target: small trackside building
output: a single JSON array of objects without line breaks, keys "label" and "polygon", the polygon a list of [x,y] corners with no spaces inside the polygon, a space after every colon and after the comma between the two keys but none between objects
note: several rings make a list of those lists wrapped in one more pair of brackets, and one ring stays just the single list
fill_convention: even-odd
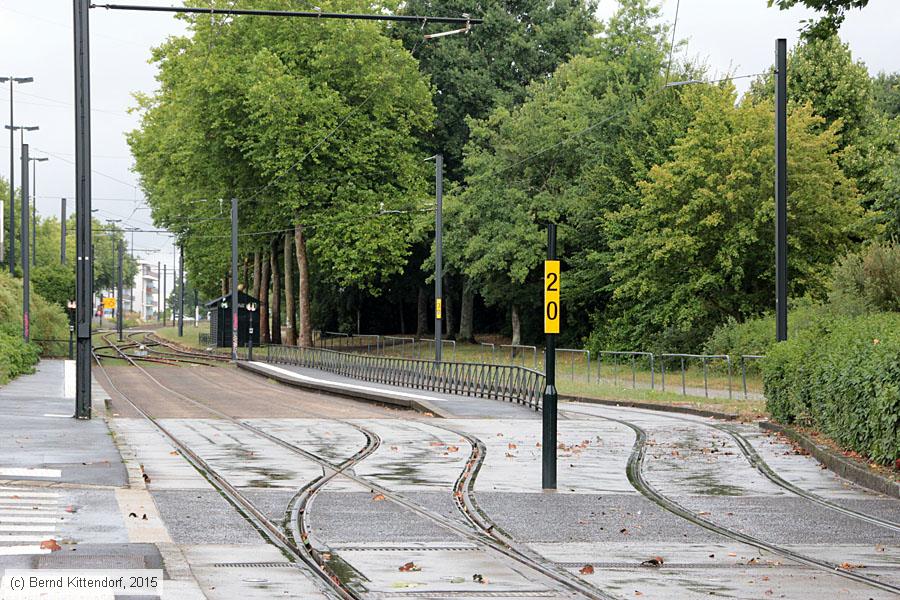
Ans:
[{"label": "small trackside building", "polygon": [[[232,298],[230,293],[204,304],[209,309],[210,321],[210,338],[217,347],[232,347]],[[259,308],[259,300],[238,290],[238,344],[242,347],[249,345],[251,326],[253,331],[252,338],[253,346],[259,346],[259,325],[260,321]]]}]

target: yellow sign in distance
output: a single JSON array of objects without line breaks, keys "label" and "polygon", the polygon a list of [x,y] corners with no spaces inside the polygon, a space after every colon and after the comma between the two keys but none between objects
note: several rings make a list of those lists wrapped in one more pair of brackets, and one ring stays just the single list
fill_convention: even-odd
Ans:
[{"label": "yellow sign in distance", "polygon": [[558,334],[560,330],[560,261],[556,260],[545,260],[544,293],[544,330],[545,334]]},{"label": "yellow sign in distance", "polygon": [[116,309],[116,299],[113,297],[104,297],[102,303],[103,301],[103,308],[108,309]]},{"label": "yellow sign in distance", "polygon": [[436,319],[442,319],[442,300],[441,298],[437,298],[435,302],[435,313]]}]

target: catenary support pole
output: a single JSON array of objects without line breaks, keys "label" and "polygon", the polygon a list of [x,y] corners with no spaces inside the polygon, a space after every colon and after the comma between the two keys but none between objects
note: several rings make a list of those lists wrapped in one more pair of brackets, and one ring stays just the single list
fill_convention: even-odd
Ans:
[{"label": "catenary support pole", "polygon": [[29,191],[29,144],[23,144],[21,148],[21,156],[22,180],[20,188],[21,202],[20,237],[22,274],[23,280],[23,337],[26,342],[30,340],[30,270],[31,258],[29,248],[29,226],[28,207],[30,195]]},{"label": "catenary support pole", "polygon": [[[543,397],[542,420],[542,488],[548,490],[557,489],[557,404],[558,396],[555,381],[556,334],[546,333],[545,368],[546,386]],[[548,223],[548,245],[547,260],[557,260],[556,235],[556,223]]]},{"label": "catenary support pole", "polygon": [[90,65],[89,48],[89,10],[90,0],[73,0],[74,13],[75,103],[76,204],[77,223],[76,240],[76,334],[77,342],[76,365],[76,418],[87,419],[91,418],[91,324],[93,284],[92,280],[91,215]]},{"label": "catenary support pole", "polygon": [[179,268],[178,295],[179,307],[178,309],[179,313],[178,320],[178,337],[183,337],[183,324],[184,302],[184,268],[183,245],[179,245]]},{"label": "catenary support pole", "polygon": [[15,271],[15,179],[14,175],[15,167],[14,121],[14,108],[13,99],[14,81],[12,77],[9,78],[10,92],[10,116],[9,120],[10,142],[10,162],[9,185],[9,222],[8,227],[9,249],[7,257],[11,276]]},{"label": "catenary support pole", "polygon": [[166,299],[167,277],[167,265],[163,263],[163,278],[162,282],[161,307],[163,326],[165,328],[167,324],[166,309],[166,305],[167,297]]},{"label": "catenary support pole", "polygon": [[238,211],[237,198],[231,198],[231,294],[232,338],[232,360],[237,361],[238,337],[238,291],[237,287],[238,261],[238,238],[237,234],[238,220]]},{"label": "catenary support pole", "polygon": [[116,309],[118,341],[123,341],[123,315],[124,311],[123,298],[123,267],[124,245],[124,240],[119,240],[118,245],[117,268],[117,298]]},{"label": "catenary support pole", "polygon": [[66,198],[61,198],[61,232],[60,255],[61,264],[65,265],[66,259],[66,238],[67,234],[66,209]]},{"label": "catenary support pole", "polygon": [[158,261],[157,276],[157,321],[159,322],[161,319],[162,295],[161,291],[162,279],[161,277],[162,273],[162,269],[161,262]]},{"label": "catenary support pole", "polygon": [[435,219],[435,319],[434,323],[435,349],[435,362],[440,363],[442,359],[442,318],[443,314],[442,291],[442,278],[443,274],[442,259],[442,219],[443,167],[443,157],[440,153],[435,156],[435,174],[436,196]]},{"label": "catenary support pole", "polygon": [[776,207],[775,224],[776,294],[776,341],[787,340],[788,333],[787,328],[788,308],[787,304],[788,288],[787,257],[787,76],[786,39],[780,37],[776,42],[775,124],[775,203]]}]

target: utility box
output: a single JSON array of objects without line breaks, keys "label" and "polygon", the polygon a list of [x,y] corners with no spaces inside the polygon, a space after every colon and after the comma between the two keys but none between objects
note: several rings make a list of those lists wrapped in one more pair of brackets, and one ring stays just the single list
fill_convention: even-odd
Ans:
[{"label": "utility box", "polygon": [[[209,309],[210,321],[210,338],[217,347],[232,347],[232,296],[229,294],[213,300],[204,305]],[[254,346],[259,346],[259,325],[260,321],[259,308],[259,301],[251,296],[240,291],[238,291],[238,344],[242,347],[249,345],[252,330],[252,341]],[[248,311],[248,305],[254,309]]]}]

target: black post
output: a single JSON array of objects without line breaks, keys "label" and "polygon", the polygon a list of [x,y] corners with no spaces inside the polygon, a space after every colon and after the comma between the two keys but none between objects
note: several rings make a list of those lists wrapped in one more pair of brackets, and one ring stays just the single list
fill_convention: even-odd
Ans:
[{"label": "black post", "polygon": [[61,264],[65,265],[66,259],[66,238],[67,234],[66,229],[66,198],[61,198],[61,235],[60,256]]},{"label": "black post", "polygon": [[161,278],[162,272],[161,262],[158,261],[157,276],[158,280],[157,285],[157,321],[159,322],[161,319],[161,315],[162,299],[161,288],[162,282]]},{"label": "black post", "polygon": [[179,247],[179,277],[178,290],[179,306],[178,329],[178,337],[183,337],[183,323],[184,301],[184,273],[183,250],[183,245]]},{"label": "black post", "polygon": [[[556,334],[546,333],[545,366],[546,386],[543,398],[542,423],[542,487],[549,490],[557,488],[557,404],[558,394],[555,385],[555,356]],[[548,260],[557,260],[556,223],[548,223]]]},{"label": "black post", "polygon": [[787,322],[788,308],[787,304],[788,286],[787,259],[787,85],[786,38],[778,38],[776,42],[775,126],[775,197],[776,213],[775,217],[776,289],[776,341],[787,341]]},{"label": "black post", "polygon": [[167,273],[167,265],[163,263],[163,271],[162,292],[161,296],[162,314],[163,327],[166,327],[167,323],[166,314],[166,295]]},{"label": "black post", "polygon": [[195,287],[194,294],[194,315],[195,319],[194,322],[194,327],[198,327],[199,314],[198,307],[198,293]]},{"label": "black post", "polygon": [[232,326],[232,359],[236,361],[238,357],[238,299],[237,279],[238,273],[238,240],[237,236],[238,218],[238,213],[237,198],[231,198],[231,293],[232,297],[231,304]]},{"label": "black post", "polygon": [[14,135],[14,125],[13,92],[14,80],[11,76],[9,79],[10,89],[10,120],[9,124],[10,138],[10,167],[9,190],[9,216],[8,233],[9,241],[8,262],[11,276],[15,274],[15,230],[14,226],[15,212],[14,181],[14,158],[15,154]]},{"label": "black post", "polygon": [[26,342],[30,340],[30,271],[31,257],[29,247],[29,220],[28,216],[29,190],[29,178],[28,174],[29,158],[29,144],[22,144],[21,154],[22,181],[20,190],[21,198],[20,240],[23,283],[23,337]]},{"label": "black post", "polygon": [[443,160],[442,154],[436,154],[435,159],[435,174],[436,196],[435,221],[435,319],[434,323],[435,355],[435,362],[440,363],[442,359],[442,278],[443,271],[442,266],[442,190],[443,184],[442,180]]},{"label": "black post", "polygon": [[89,12],[90,0],[73,0],[74,13],[75,101],[76,207],[77,222],[76,241],[76,304],[76,327],[77,345],[76,378],[76,418],[87,419],[91,418],[91,333],[93,256],[91,246],[91,174],[90,103]]},{"label": "black post", "polygon": [[123,266],[124,244],[124,240],[119,240],[118,247],[118,270],[117,293],[116,313],[117,319],[117,323],[118,341],[123,341]]}]

